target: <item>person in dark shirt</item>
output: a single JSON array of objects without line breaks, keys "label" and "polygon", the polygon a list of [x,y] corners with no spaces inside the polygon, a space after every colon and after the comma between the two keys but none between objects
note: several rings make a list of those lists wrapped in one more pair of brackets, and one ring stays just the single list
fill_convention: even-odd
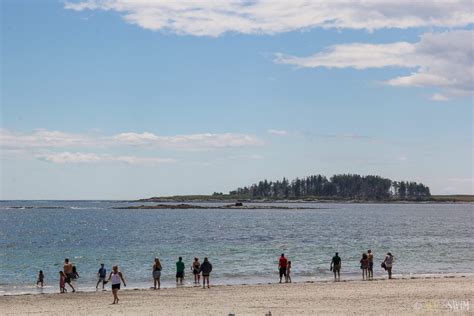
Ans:
[{"label": "person in dark shirt", "polygon": [[106,281],[107,273],[106,268],[105,268],[103,263],[102,262],[100,269],[99,269],[97,274],[98,278],[98,281],[96,285],[96,289],[97,289],[100,283],[101,281],[102,283],[102,288],[104,291],[105,284],[108,282]]},{"label": "person in dark shirt", "polygon": [[[330,267],[330,270],[332,270],[334,274],[334,281],[340,281],[340,273],[342,260],[341,259],[338,255],[337,251],[332,259]],[[336,276],[337,274],[337,278]]]},{"label": "person in dark shirt", "polygon": [[360,267],[362,270],[362,276],[363,280],[367,280],[368,279],[368,275],[369,261],[368,257],[366,253],[364,253],[362,254],[362,258],[360,261]]},{"label": "person in dark shirt", "polygon": [[207,287],[210,288],[209,279],[210,274],[212,270],[212,265],[209,261],[207,257],[205,257],[203,262],[200,267],[200,272],[202,273],[203,281],[203,288],[205,288],[206,282],[207,280]]},{"label": "person in dark shirt", "polygon": [[177,268],[176,277],[176,281],[177,285],[178,283],[182,285],[183,283],[184,277],[185,265],[183,261],[182,262],[182,257],[179,257],[178,262],[176,262],[176,270]]},{"label": "person in dark shirt", "polygon": [[40,285],[42,289],[44,285],[44,274],[42,270],[40,270],[38,276],[38,277],[36,285],[38,286]]}]

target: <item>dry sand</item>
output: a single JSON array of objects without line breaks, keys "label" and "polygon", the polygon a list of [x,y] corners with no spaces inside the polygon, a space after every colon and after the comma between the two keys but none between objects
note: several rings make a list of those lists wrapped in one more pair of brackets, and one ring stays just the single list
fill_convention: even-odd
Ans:
[{"label": "dry sand", "polygon": [[111,291],[103,292],[6,296],[0,297],[0,314],[7,315],[43,314],[50,315],[114,315],[118,314],[131,315],[227,315],[231,313],[238,315],[264,315],[270,311],[273,315],[358,314],[427,314],[440,313],[473,314],[474,278],[470,277],[432,278],[381,280],[370,281],[328,282],[281,284],[218,286],[207,289],[187,287],[157,290],[123,290],[119,292],[120,304],[111,306],[112,296]]}]

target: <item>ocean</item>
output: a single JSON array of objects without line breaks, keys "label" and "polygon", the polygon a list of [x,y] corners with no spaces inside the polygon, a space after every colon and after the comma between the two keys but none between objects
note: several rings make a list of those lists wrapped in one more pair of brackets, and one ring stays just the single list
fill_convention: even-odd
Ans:
[{"label": "ocean", "polygon": [[[161,284],[165,287],[175,286],[175,261],[182,255],[187,267],[185,283],[191,286],[193,282],[190,266],[194,257],[208,257],[213,266],[211,284],[252,284],[278,281],[277,265],[280,254],[284,253],[292,263],[292,281],[331,280],[330,261],[335,251],[339,252],[342,262],[341,278],[351,279],[360,278],[359,261],[363,252],[371,248],[375,255],[375,277],[386,276],[380,265],[386,252],[391,252],[395,258],[393,270],[395,276],[460,273],[467,274],[474,273],[473,204],[382,204],[292,203],[284,204],[292,207],[301,206],[313,209],[271,209],[271,202],[268,209],[207,209],[185,210],[177,209],[141,210],[113,208],[138,204],[118,201],[0,201],[0,295],[58,292],[58,273],[61,269],[65,258],[71,258],[80,275],[76,285],[80,291],[95,291],[96,274],[101,262],[110,271],[112,265],[118,264],[126,279],[128,288],[150,288],[153,284],[151,268],[155,257],[160,257],[163,267]],[[45,287],[39,290],[35,285],[39,269],[45,273]],[[204,206],[211,204],[199,203]]]}]

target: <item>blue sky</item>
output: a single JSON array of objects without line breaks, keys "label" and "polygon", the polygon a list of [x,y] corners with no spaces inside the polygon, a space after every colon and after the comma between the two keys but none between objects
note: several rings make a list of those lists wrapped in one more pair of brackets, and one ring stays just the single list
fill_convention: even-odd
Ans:
[{"label": "blue sky", "polygon": [[274,2],[268,1],[224,2],[218,7],[202,2],[143,1],[134,3],[122,0],[100,1],[8,1],[2,1],[1,128],[1,199],[126,199],[160,195],[223,192],[261,180],[300,177],[318,173],[330,176],[336,173],[376,174],[396,180],[415,180],[427,184],[435,194],[473,193],[472,159],[473,149],[473,19],[468,1],[453,1],[448,8],[438,2],[415,5],[406,0],[390,5],[375,1],[363,6],[356,1],[341,11],[339,2]]}]

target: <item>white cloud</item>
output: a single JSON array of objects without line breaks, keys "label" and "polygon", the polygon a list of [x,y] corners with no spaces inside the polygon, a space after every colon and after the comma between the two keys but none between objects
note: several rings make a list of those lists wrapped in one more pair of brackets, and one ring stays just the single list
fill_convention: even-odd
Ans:
[{"label": "white cloud", "polygon": [[18,133],[12,132],[6,129],[0,129],[0,146],[3,148],[22,148],[31,147],[35,148],[46,147],[52,148],[61,147],[86,146],[92,146],[97,142],[91,136],[55,131],[51,131],[43,129],[39,129],[32,133],[24,134],[26,133]]},{"label": "white cloud", "polygon": [[450,99],[446,96],[440,93],[437,93],[433,94],[430,98],[431,100],[440,102],[447,101]]},{"label": "white cloud", "polygon": [[288,132],[285,130],[278,130],[274,129],[270,129],[266,131],[269,132],[267,133],[274,135],[280,136],[284,136],[288,135]]},{"label": "white cloud", "polygon": [[374,30],[384,28],[443,27],[462,27],[474,22],[471,0],[418,1],[408,0],[333,0],[329,1],[315,0],[293,0],[289,1],[257,0],[253,1],[243,0],[202,1],[198,0],[175,1],[165,0],[87,0],[66,2],[64,8],[77,11],[94,10],[114,11],[120,13],[125,21],[153,31],[161,30],[178,34],[185,34],[199,36],[218,36],[229,31],[246,34],[271,34],[311,28],[338,28]]},{"label": "white cloud", "polygon": [[[308,57],[300,57],[277,54],[275,59],[277,63],[313,68],[320,67],[335,68],[345,68],[349,67],[359,69],[389,67],[398,67],[407,68],[413,71],[410,75],[393,78],[386,81],[387,84],[394,86],[433,87],[443,89],[445,99],[449,96],[470,95],[474,94],[474,51],[472,43],[474,31],[470,30],[457,30],[441,33],[429,33],[422,35],[420,41],[416,43],[399,42],[387,44],[366,44],[356,43],[331,46],[326,51],[320,52]],[[439,93],[435,98],[438,102],[442,97]]]},{"label": "white cloud", "polygon": [[106,155],[105,160],[109,160],[114,161],[123,162],[134,165],[149,164],[153,165],[160,164],[171,163],[175,163],[178,161],[175,159],[169,158],[151,157],[147,157],[125,156],[119,156],[115,157],[107,156]]},{"label": "white cloud", "polygon": [[55,153],[43,154],[36,155],[36,158],[49,162],[59,164],[74,164],[79,163],[84,164],[88,163],[111,162],[121,162],[129,164],[137,165],[150,164],[152,165],[168,163],[173,163],[178,162],[174,159],[169,158],[149,157],[123,156],[104,155],[100,155],[93,153],[71,152],[63,152],[59,153]]},{"label": "white cloud", "polygon": [[54,163],[62,164],[69,163],[93,163],[101,161],[101,157],[96,154],[92,153],[82,153],[78,152],[74,153],[68,152],[61,152],[63,153],[58,153],[38,155],[37,156],[38,159]]},{"label": "white cloud", "polygon": [[77,148],[92,147],[131,146],[152,146],[179,149],[198,149],[202,148],[211,149],[253,146],[259,146],[264,143],[256,136],[244,134],[224,133],[220,134],[206,133],[185,135],[167,136],[161,136],[148,132],[139,133],[131,132],[121,133],[116,135],[110,136],[95,134],[75,134],[56,131],[50,131],[42,129],[31,133],[20,133],[14,132],[4,129],[0,129],[0,147],[9,149],[28,148],[32,149],[37,148]]},{"label": "white cloud", "polygon": [[[276,54],[275,62],[283,64],[287,64],[294,65],[298,67],[305,67],[314,68],[318,67],[337,68],[342,68],[351,67],[356,69],[377,68],[390,66],[407,67],[407,59],[403,56],[413,53],[414,49],[412,44],[404,42],[389,44],[365,44],[359,43],[330,46],[327,50],[308,57],[304,57],[288,56],[280,53]],[[411,64],[410,67],[416,66],[415,64]]]},{"label": "white cloud", "polygon": [[116,142],[122,144],[138,146],[157,146],[182,149],[216,148],[236,147],[255,146],[259,146],[264,143],[256,137],[251,135],[227,133],[219,134],[207,133],[186,135],[168,136],[160,136],[149,133],[132,133],[122,133],[111,138]]}]

